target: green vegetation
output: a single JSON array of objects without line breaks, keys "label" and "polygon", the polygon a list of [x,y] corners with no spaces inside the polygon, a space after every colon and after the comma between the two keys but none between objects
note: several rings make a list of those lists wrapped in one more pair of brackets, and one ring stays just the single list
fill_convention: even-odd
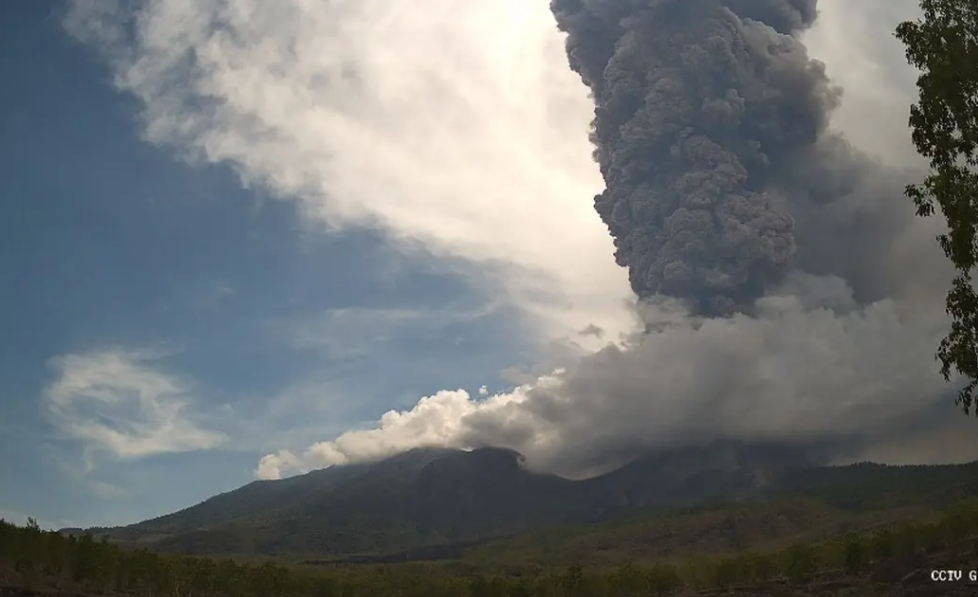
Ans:
[{"label": "green vegetation", "polygon": [[906,193],[916,204],[918,216],[931,216],[939,208],[947,220],[948,232],[938,237],[939,244],[957,271],[946,300],[947,311],[952,319],[951,331],[937,348],[943,374],[950,382],[953,370],[969,380],[956,399],[967,414],[974,405],[978,383],[978,297],[973,284],[978,258],[978,4],[973,0],[921,0],[923,18],[901,24],[896,35],[905,44],[908,62],[921,71],[917,84],[920,99],[911,109],[910,124],[913,130],[913,140],[919,154],[930,160],[930,174],[922,184],[908,186]]},{"label": "green vegetation", "polygon": [[[768,473],[766,484],[755,483],[749,464],[736,471],[704,471],[696,481],[663,473],[660,461],[638,462],[604,476],[580,482],[522,471],[512,454],[490,450],[461,453],[446,450],[409,453],[373,465],[323,470],[280,481],[257,482],[173,514],[123,528],[90,530],[96,538],[107,536],[112,542],[170,553],[217,556],[289,556],[334,560],[354,556],[390,556],[394,559],[442,559],[462,557],[477,544],[488,559],[512,561],[519,552],[547,565],[589,560],[616,565],[628,557],[661,555],[649,547],[652,541],[673,551],[733,549],[788,537],[806,541],[818,537],[818,530],[834,534],[881,522],[867,513],[886,512],[902,517],[919,514],[921,508],[935,510],[978,495],[978,464],[900,467],[866,464],[839,467],[790,469]],[[758,502],[743,512],[746,517],[727,532],[708,520],[720,517],[709,503]],[[684,523],[676,519],[676,506],[696,504]],[[684,544],[682,538],[706,534],[693,545]],[[664,526],[654,513],[660,512],[673,520]],[[766,505],[776,502],[787,511],[769,511]],[[784,521],[772,527],[765,517]]]},{"label": "green vegetation", "polygon": [[[75,536],[43,531],[34,524],[21,527],[0,521],[0,586],[20,586],[44,592],[63,588],[95,594],[118,594],[159,597],[193,595],[204,597],[329,597],[333,596],[410,597],[577,597],[671,595],[777,582],[777,586],[798,586],[844,580],[860,591],[869,591],[864,585],[873,580],[894,581],[921,566],[926,555],[978,535],[978,501],[955,506],[934,522],[907,522],[862,535],[851,533],[815,543],[795,543],[777,551],[747,550],[639,565],[629,563],[613,569],[594,569],[575,565],[532,573],[525,570],[489,573],[460,563],[329,567],[291,566],[269,561],[244,565],[231,559],[211,559],[156,554],[142,549],[128,550],[106,541],[96,541],[89,535]],[[895,578],[879,578],[879,571],[895,560],[903,563]]]},{"label": "green vegetation", "polygon": [[648,564],[667,562],[679,564],[691,553],[718,555],[741,552],[746,549],[774,551],[786,548],[794,543],[816,543],[856,531],[863,532],[911,519],[931,519],[940,516],[940,511],[924,505],[885,507],[856,511],[847,511],[814,499],[792,498],[770,502],[716,506],[631,517],[597,524],[559,526],[521,534],[513,537],[491,541],[462,551],[460,559],[481,568],[504,569],[532,566],[541,569],[564,567],[577,563],[593,569],[609,569],[629,563]]},{"label": "green vegetation", "polygon": [[978,495],[978,463],[951,465],[918,465],[890,466],[866,462],[846,466],[810,468],[787,471],[780,480],[777,495],[782,497],[793,496],[819,500],[847,511],[862,511],[876,509],[890,509],[901,506],[922,505],[943,508]]},{"label": "green vegetation", "polygon": [[577,484],[551,475],[535,475],[520,469],[516,456],[504,450],[486,449],[470,452],[422,449],[405,453],[377,463],[327,469],[280,481],[258,481],[179,512],[119,529],[95,529],[93,534],[136,547],[143,546],[167,552],[199,555],[252,554],[262,555],[301,554],[336,556],[413,549],[523,531],[539,525],[556,523],[586,507],[586,498],[570,491]]},{"label": "green vegetation", "polygon": [[[716,503],[716,493],[698,494],[677,478],[662,475],[658,464],[632,466],[586,484],[526,473],[499,451],[463,455],[413,454],[367,467],[330,470],[280,482],[255,483],[181,512],[127,528],[65,533],[42,532],[37,526],[0,525],[0,596],[5,585],[79,594],[169,597],[272,596],[526,597],[676,595],[751,587],[751,595],[829,583],[842,583],[854,595],[868,595],[870,579],[901,579],[931,553],[963,537],[978,536],[978,505],[953,506],[978,496],[978,464],[898,467],[864,464],[841,467],[789,469],[767,475],[765,484],[750,486],[751,468],[711,473],[731,503]],[[695,506],[677,510],[648,499],[665,491]],[[563,522],[537,515],[545,505],[554,505]],[[606,508],[601,517],[587,516],[597,507]],[[355,554],[360,564],[342,561]]]}]

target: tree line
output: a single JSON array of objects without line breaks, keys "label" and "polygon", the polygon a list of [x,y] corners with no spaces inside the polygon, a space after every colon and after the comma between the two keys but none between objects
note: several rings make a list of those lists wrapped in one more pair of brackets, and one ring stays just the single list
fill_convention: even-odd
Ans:
[{"label": "tree line", "polygon": [[716,557],[694,556],[683,562],[665,562],[648,566],[630,564],[613,570],[591,570],[575,565],[566,569],[537,573],[488,574],[474,571],[451,573],[449,567],[432,564],[328,567],[291,566],[274,562],[242,563],[229,558],[210,558],[162,555],[143,549],[127,549],[89,535],[70,535],[41,530],[35,522],[19,526],[0,520],[0,570],[13,571],[17,584],[37,589],[59,586],[89,592],[151,597],[586,597],[669,596],[683,591],[733,587],[774,581],[803,584],[820,575],[865,575],[877,563],[939,549],[968,538],[978,537],[978,501],[954,507],[934,522],[912,522],[864,535],[851,534],[818,544],[796,544],[776,552],[747,551]]}]

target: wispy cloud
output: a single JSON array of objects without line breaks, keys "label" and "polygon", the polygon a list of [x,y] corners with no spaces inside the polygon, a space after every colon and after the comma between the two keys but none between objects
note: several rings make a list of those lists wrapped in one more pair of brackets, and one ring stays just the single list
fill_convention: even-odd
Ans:
[{"label": "wispy cloud", "polygon": [[57,377],[46,389],[42,399],[45,411],[53,423],[68,436],[82,443],[86,461],[91,467],[95,455],[102,454],[121,459],[135,459],[152,455],[210,449],[221,444],[226,439],[222,433],[202,427],[192,417],[193,400],[188,384],[156,367],[159,353],[115,349],[83,354],[72,354],[53,359],[51,365]]},{"label": "wispy cloud", "polygon": [[473,322],[492,315],[497,311],[499,305],[488,304],[477,308],[462,309],[392,308],[374,308],[352,307],[331,309],[287,323],[287,332],[296,348],[320,351],[330,359],[352,359],[368,355],[378,347],[401,338],[425,334],[442,334],[452,326]]},{"label": "wispy cloud", "polygon": [[211,280],[197,298],[195,306],[205,309],[214,307],[226,300],[234,297],[238,293],[235,289],[226,283],[215,280]]}]

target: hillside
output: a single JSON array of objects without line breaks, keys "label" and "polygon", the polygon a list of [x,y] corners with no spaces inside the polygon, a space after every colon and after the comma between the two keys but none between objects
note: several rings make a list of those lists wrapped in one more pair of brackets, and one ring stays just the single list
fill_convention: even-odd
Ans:
[{"label": "hillside", "polygon": [[447,450],[414,450],[377,463],[330,468],[279,481],[257,481],[184,510],[134,525],[95,532],[123,544],[149,547],[157,551],[194,554],[295,555],[318,559],[340,558],[357,554],[399,554],[401,559],[429,559],[551,527],[563,528],[651,515],[679,508],[726,502],[798,503],[803,500],[813,512],[823,508],[840,527],[857,511],[861,520],[847,523],[859,527],[873,521],[866,513],[910,511],[921,512],[978,495],[978,464],[928,467],[891,467],[869,464],[824,468],[809,466],[797,455],[767,447],[724,445],[702,450],[648,456],[602,476],[580,481],[529,472],[522,467],[518,453],[487,448],[470,452]]},{"label": "hillside", "polygon": [[564,510],[560,502],[571,482],[554,476],[529,474],[520,467],[517,456],[502,450],[455,451],[415,450],[374,464],[331,468],[280,481],[257,481],[182,511],[127,527],[98,531],[117,541],[152,545],[160,550],[187,553],[299,553],[342,554],[439,543],[492,534],[502,534],[531,527],[538,521],[561,522]]},{"label": "hillside", "polygon": [[812,595],[847,597],[870,595],[901,597],[972,594],[978,585],[967,576],[955,582],[937,583],[930,580],[930,570],[971,569],[978,554],[978,502],[959,505],[928,521],[910,520],[861,534],[851,533],[825,540],[793,543],[779,549],[747,548],[724,554],[687,553],[684,557],[626,564],[606,568],[576,565],[523,570],[458,563],[417,564],[378,566],[286,566],[270,561],[245,564],[228,559],[156,555],[144,550],[126,550],[110,543],[42,531],[36,527],[19,528],[0,521],[0,595],[7,597],[89,597],[113,595],[160,597],[194,595],[201,597],[265,597],[272,596],[315,597],[396,595],[403,597],[589,597],[746,595],[778,597]]}]

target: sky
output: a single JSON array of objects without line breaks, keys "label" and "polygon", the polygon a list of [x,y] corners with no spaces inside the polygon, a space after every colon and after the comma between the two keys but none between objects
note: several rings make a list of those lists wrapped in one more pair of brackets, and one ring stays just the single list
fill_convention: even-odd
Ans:
[{"label": "sky", "polygon": [[[476,432],[531,451],[573,426],[520,436],[525,396],[568,382],[562,375],[621,358],[606,352],[608,343],[627,342],[643,318],[591,198],[603,188],[587,133],[594,106],[568,62],[546,1],[496,0],[400,2],[365,0],[358,3],[240,0],[224,3],[13,0],[0,6],[0,197],[2,201],[0,271],[11,283],[0,300],[0,454],[0,516],[18,521],[32,515],[48,526],[120,525],[171,512],[246,483],[386,454],[428,443],[465,447]],[[832,122],[856,146],[889,165],[919,169],[905,123],[915,79],[891,30],[917,11],[911,0],[820,0],[822,15],[804,42],[846,92]],[[931,397],[944,391],[930,370],[932,320],[873,339],[914,344],[904,352],[927,361],[927,370],[905,384]],[[787,314],[776,326],[757,330],[760,346],[792,324]],[[901,459],[949,460],[947,451],[906,453]],[[866,320],[826,322],[827,338]],[[701,347],[701,336],[670,340]],[[558,462],[541,447],[540,463]]]}]

